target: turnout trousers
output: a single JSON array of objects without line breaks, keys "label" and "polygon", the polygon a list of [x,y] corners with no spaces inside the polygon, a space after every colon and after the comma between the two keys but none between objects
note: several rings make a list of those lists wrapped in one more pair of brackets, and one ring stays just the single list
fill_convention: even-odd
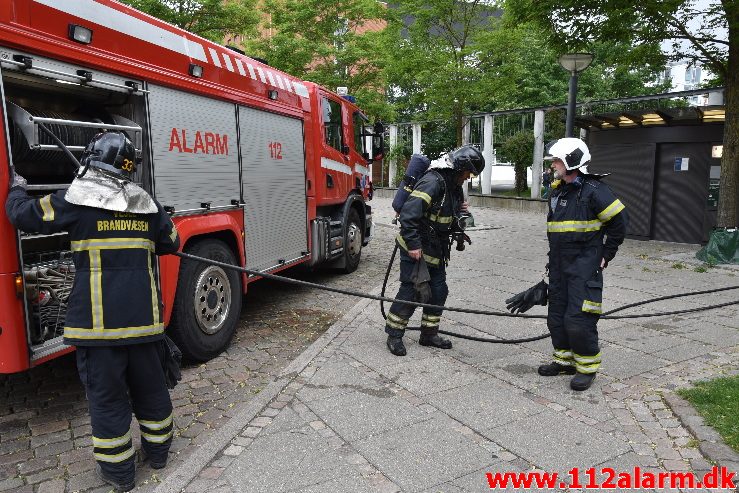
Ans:
[{"label": "turnout trousers", "polygon": [[130,429],[133,411],[140,425],[142,447],[152,462],[166,462],[173,435],[173,421],[171,400],[166,386],[162,362],[164,357],[164,340],[147,343],[112,346],[78,346],[76,351],[78,370],[88,398],[92,429],[93,450],[94,456],[106,475],[122,483],[133,482],[135,474],[135,456]]},{"label": "turnout trousers", "polygon": [[[393,337],[402,337],[410,319],[417,307],[409,305],[393,302],[388,312],[385,330],[387,334]],[[417,301],[416,291],[410,276],[413,271],[415,262],[405,251],[400,250],[400,279],[401,285],[395,299],[409,301]],[[437,266],[427,265],[430,276],[431,299],[427,303],[437,305],[444,305],[448,295],[448,289],[444,261]],[[438,331],[441,316],[443,309],[423,308],[421,330],[427,332]]]},{"label": "turnout trousers", "polygon": [[549,259],[549,280],[547,325],[552,337],[552,342],[554,349],[554,361],[567,366],[574,366],[578,372],[589,374],[596,373],[600,366],[601,356],[598,341],[597,323],[602,311],[602,302],[603,280],[600,265],[602,254],[602,246],[586,246],[581,248],[551,248]]}]

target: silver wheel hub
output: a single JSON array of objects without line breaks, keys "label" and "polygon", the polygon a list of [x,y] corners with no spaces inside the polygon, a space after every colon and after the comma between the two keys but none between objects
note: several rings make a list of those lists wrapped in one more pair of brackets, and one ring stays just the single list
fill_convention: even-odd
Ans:
[{"label": "silver wheel hub", "polygon": [[197,280],[194,301],[197,322],[201,330],[207,334],[214,334],[222,328],[228,315],[231,303],[231,288],[227,275],[222,268],[214,266],[208,266],[200,275]]},{"label": "silver wheel hub", "polygon": [[348,242],[347,247],[350,255],[355,256],[361,252],[362,242],[362,237],[361,232],[358,225],[353,222],[349,224],[347,238]]}]

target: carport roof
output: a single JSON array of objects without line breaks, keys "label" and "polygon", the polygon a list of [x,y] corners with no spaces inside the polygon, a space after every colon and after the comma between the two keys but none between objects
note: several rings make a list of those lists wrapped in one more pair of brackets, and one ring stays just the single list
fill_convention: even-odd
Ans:
[{"label": "carport roof", "polygon": [[601,130],[609,130],[621,128],[628,128],[666,126],[699,125],[713,123],[723,123],[725,118],[725,106],[715,106],[666,108],[639,110],[625,110],[617,112],[585,115],[579,115],[575,117],[575,125],[581,128]]}]

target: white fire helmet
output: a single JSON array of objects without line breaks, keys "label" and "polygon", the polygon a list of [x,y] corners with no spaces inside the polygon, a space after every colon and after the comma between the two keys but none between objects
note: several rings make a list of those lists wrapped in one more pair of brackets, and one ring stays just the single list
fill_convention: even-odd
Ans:
[{"label": "white fire helmet", "polygon": [[591,156],[588,147],[580,138],[562,138],[549,144],[545,153],[544,160],[551,160],[558,159],[562,160],[567,170],[573,170],[577,169],[584,174],[588,174],[587,163],[591,160]]}]

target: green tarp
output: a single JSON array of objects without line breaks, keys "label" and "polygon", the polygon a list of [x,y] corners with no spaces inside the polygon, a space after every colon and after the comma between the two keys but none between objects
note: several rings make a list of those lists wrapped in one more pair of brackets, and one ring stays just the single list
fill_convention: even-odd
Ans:
[{"label": "green tarp", "polygon": [[739,229],[718,229],[711,232],[709,242],[700,250],[696,253],[696,257],[704,262],[711,264],[739,264]]}]

